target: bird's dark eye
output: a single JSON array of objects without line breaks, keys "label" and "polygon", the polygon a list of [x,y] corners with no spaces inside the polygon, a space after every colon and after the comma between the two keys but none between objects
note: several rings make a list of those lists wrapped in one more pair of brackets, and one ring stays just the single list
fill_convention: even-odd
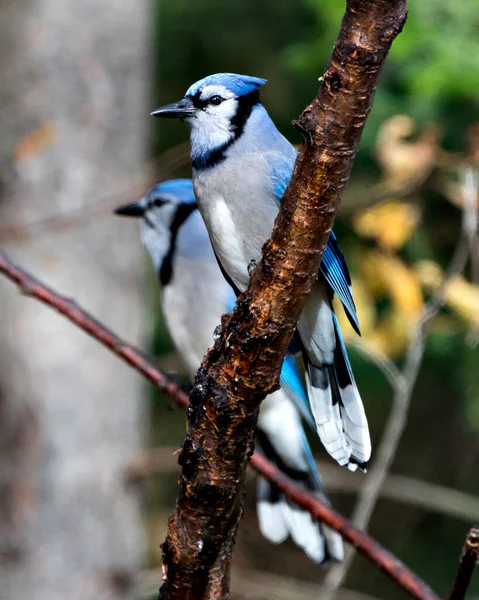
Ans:
[{"label": "bird's dark eye", "polygon": [[152,203],[154,207],[160,207],[167,203],[168,202],[163,199],[159,198],[155,198]]},{"label": "bird's dark eye", "polygon": [[209,99],[209,103],[213,105],[218,105],[222,103],[223,102],[223,98],[222,97],[218,95],[214,95]]}]

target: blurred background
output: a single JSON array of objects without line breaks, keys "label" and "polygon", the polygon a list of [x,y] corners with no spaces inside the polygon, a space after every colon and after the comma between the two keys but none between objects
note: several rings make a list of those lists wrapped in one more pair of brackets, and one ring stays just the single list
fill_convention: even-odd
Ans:
[{"label": "blurred background", "polygon": [[[376,456],[389,457],[392,465],[383,460],[365,476],[338,469],[317,443],[315,448],[335,509],[358,518],[357,501],[369,503],[368,531],[444,596],[450,588],[467,529],[479,521],[479,281],[479,253],[474,227],[478,199],[473,180],[479,165],[479,0],[424,0],[410,5],[407,25],[392,47],[335,227],[350,267],[362,331],[360,340],[341,322],[370,423]],[[175,122],[159,122],[147,116],[155,107],[180,99],[193,81],[220,70],[267,77],[262,100],[280,129],[294,143],[301,141],[290,123],[314,96],[340,26],[345,4],[336,0],[266,1],[170,0],[144,1],[0,0],[0,245],[15,261],[79,303],[124,338],[149,352],[164,371],[183,373],[161,319],[156,278],[133,223],[112,217],[115,206],[139,198],[153,182],[189,175],[187,129]],[[177,491],[176,452],[185,432],[185,415],[121,362],[52,311],[18,294],[10,283],[0,279],[0,598],[49,599],[154,598],[160,582],[161,544]],[[291,542],[273,547],[260,536],[256,522],[254,478],[251,474],[234,561],[234,598],[319,598],[320,583],[336,576],[311,563]],[[363,558],[357,556],[346,572],[338,598],[401,598],[406,595]],[[436,302],[440,293],[445,305],[426,326],[424,352],[418,327],[428,302]],[[376,477],[379,498],[359,496],[368,477]],[[381,440],[386,427],[398,436],[406,425],[396,453],[391,440]],[[469,592],[479,598],[478,577]]]}]

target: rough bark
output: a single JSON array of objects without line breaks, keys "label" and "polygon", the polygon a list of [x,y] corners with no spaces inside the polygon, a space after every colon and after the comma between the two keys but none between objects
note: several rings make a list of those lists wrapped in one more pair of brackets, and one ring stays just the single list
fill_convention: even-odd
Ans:
[{"label": "rough bark", "polygon": [[[141,443],[140,385],[138,379],[90,339],[45,309],[34,306],[1,283],[0,341],[0,597],[42,600],[128,598],[132,575],[138,564],[141,545],[138,499],[122,485],[123,462]],[[85,211],[104,195],[120,192],[122,183],[137,173],[143,161],[144,126],[146,111],[146,61],[147,3],[138,1],[0,0],[0,121],[0,227],[15,226],[25,231],[31,223],[72,210]],[[9,243],[9,252],[71,294],[87,297],[91,308],[136,341],[140,333],[139,265],[141,260],[136,233],[106,214],[78,228],[62,232],[39,231],[20,244]]]},{"label": "rough bark", "polygon": [[241,514],[245,467],[253,448],[253,438],[260,402],[266,395],[277,388],[281,362],[307,296],[316,278],[319,265],[345,183],[349,176],[361,134],[370,109],[381,69],[392,42],[403,26],[406,16],[405,0],[349,0],[340,33],[317,96],[295,123],[304,136],[290,184],[285,192],[271,238],[265,245],[261,262],[253,272],[248,290],[242,295],[232,316],[224,319],[222,335],[205,359],[197,376],[188,411],[189,427],[179,460],[182,470],[179,495],[163,548],[165,581],[159,593],[162,599],[182,599],[227,598],[229,594],[229,570],[236,531]]}]

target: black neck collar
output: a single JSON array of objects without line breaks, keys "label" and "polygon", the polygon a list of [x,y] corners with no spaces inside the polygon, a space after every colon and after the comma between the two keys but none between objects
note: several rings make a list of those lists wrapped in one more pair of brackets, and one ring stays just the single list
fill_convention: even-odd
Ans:
[{"label": "black neck collar", "polygon": [[170,244],[169,249],[162,262],[159,272],[159,276],[162,286],[166,286],[171,281],[173,274],[173,257],[175,252],[179,229],[190,215],[193,212],[199,207],[194,203],[189,204],[180,204],[178,207],[170,228]]},{"label": "black neck collar", "polygon": [[237,112],[231,120],[232,132],[232,138],[220,146],[208,152],[202,153],[197,156],[192,155],[192,166],[195,171],[199,172],[207,170],[219,164],[225,160],[227,149],[239,139],[243,133],[246,124],[254,107],[259,104],[260,100],[259,90],[255,90],[247,94],[237,98]]}]

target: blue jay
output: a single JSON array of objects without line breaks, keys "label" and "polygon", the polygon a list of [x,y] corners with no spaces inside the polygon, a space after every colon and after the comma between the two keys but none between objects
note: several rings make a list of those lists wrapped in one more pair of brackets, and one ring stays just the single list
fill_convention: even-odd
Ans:
[{"label": "blue jay", "polygon": [[[223,73],[209,76],[193,84],[180,102],[165,106],[151,113],[156,116],[181,119],[189,125],[190,131],[194,189],[199,208],[205,222],[218,261],[225,275],[237,293],[245,291],[249,279],[248,266],[260,260],[262,246],[271,233],[283,192],[290,179],[297,151],[279,132],[260,102],[260,89],[266,80],[249,76]],[[304,361],[309,400],[319,436],[330,455],[354,472],[358,466],[365,471],[371,452],[371,445],[366,416],[332,306],[333,295],[337,294],[354,329],[359,333],[359,326],[346,262],[335,236],[332,232],[321,265],[318,279],[307,300],[298,325],[298,331]]]},{"label": "blue jay", "polygon": [[[139,202],[119,207],[115,212],[120,215],[140,217],[141,237],[150,254],[162,285],[162,310],[169,332],[186,366],[189,376],[193,379],[207,349],[213,343],[213,333],[223,314],[233,309],[237,297],[222,275],[215,258],[206,229],[196,204],[191,180],[166,181],[152,188]],[[297,411],[291,399],[298,405],[314,429],[314,420],[308,409],[307,396],[293,357],[287,357],[282,372],[282,388],[267,398],[262,404],[258,422],[257,441],[261,451],[283,471],[299,483],[315,493],[324,501],[329,502],[316,466]],[[340,536],[312,519],[309,514],[288,501],[264,479],[258,478],[257,510],[261,532],[271,542],[280,543],[290,535],[314,562],[341,561],[343,556],[343,548]]]}]

